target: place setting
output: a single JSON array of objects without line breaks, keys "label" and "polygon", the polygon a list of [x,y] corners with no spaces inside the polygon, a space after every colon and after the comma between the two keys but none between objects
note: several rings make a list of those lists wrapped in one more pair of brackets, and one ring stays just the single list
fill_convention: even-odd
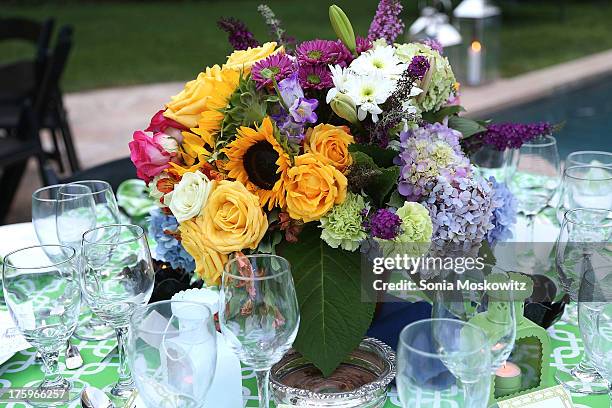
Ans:
[{"label": "place setting", "polygon": [[[502,121],[479,110],[474,116],[463,105],[463,88],[495,85],[500,8],[487,1],[432,2],[408,28],[400,16],[403,6],[399,0],[381,0],[366,32],[356,8],[330,4],[318,11],[327,25],[317,36],[302,41],[291,37],[269,5],[255,7],[269,31],[266,41],[233,16],[217,21],[232,48],[226,59],[209,65],[148,113],[148,126],[124,137],[126,158],[82,170],[57,98],[48,103],[63,131],[50,134],[58,155],[51,166],[37,134],[33,157],[40,161],[42,186],[28,190],[31,221],[0,225],[0,345],[0,404],[9,408],[43,407],[96,408],[331,407],[346,408],[600,408],[612,406],[612,152],[573,147],[561,136],[567,123],[548,121]],[[70,48],[71,30],[63,29],[43,60],[42,94],[23,103],[19,130],[0,134],[0,141],[31,130],[46,103],[48,88],[56,89]],[[4,178],[25,169],[12,164],[0,168],[1,185],[13,194],[17,186]]]}]

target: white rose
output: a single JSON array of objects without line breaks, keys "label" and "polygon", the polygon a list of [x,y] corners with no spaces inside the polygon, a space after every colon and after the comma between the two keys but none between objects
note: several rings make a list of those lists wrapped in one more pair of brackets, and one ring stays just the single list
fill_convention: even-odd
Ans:
[{"label": "white rose", "polygon": [[164,150],[170,153],[178,153],[178,144],[177,140],[173,137],[165,133],[156,133],[154,136],[154,141],[158,143]]},{"label": "white rose", "polygon": [[179,183],[175,185],[173,191],[165,195],[164,202],[170,209],[178,222],[183,222],[199,215],[206,203],[209,195],[213,187],[214,182],[208,179],[209,178],[198,170],[194,173],[185,173]]}]

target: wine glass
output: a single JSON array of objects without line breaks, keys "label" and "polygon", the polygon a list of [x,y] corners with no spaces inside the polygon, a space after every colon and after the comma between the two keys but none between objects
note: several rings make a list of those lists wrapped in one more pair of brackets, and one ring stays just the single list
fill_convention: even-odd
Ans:
[{"label": "wine glass", "polygon": [[128,347],[129,364],[140,396],[148,407],[173,408],[200,408],[205,406],[206,396],[215,374],[217,355],[217,333],[215,328],[213,312],[204,304],[185,301],[174,301],[170,300],[153,303],[135,312],[130,319],[130,333]]},{"label": "wine glass", "polygon": [[259,394],[259,408],[269,408],[269,395],[268,391],[269,371],[272,365],[279,361],[290,348],[297,334],[300,320],[298,304],[289,262],[282,257],[266,254],[238,256],[228,261],[223,272],[219,303],[219,319],[223,334],[229,345],[243,363],[253,368],[256,374]]},{"label": "wine glass", "polygon": [[120,223],[121,219],[119,208],[112,188],[108,182],[100,180],[84,180],[70,183],[70,185],[80,185],[88,187],[90,189],[92,198],[95,204],[97,223],[98,226],[116,224]]},{"label": "wine glass", "polygon": [[564,170],[563,181],[561,186],[559,203],[557,209],[557,218],[561,224],[564,215],[567,210],[578,208],[595,208],[612,209],[612,167],[608,167],[589,165],[581,165],[568,167]]},{"label": "wine glass", "polygon": [[[596,323],[597,335],[593,337],[594,343],[591,347],[595,357],[593,360],[597,362],[597,369],[601,376],[610,384],[612,384],[612,298],[608,298],[602,306],[597,316]],[[612,402],[612,385],[609,388],[609,396]]]},{"label": "wine glass", "polygon": [[512,278],[506,271],[494,265],[488,264],[483,264],[480,270],[477,265],[467,270],[462,274],[445,275],[444,280],[455,283],[457,290],[437,291],[432,307],[432,317],[458,319],[482,327],[485,331],[489,342],[491,358],[491,366],[493,373],[504,365],[511,353],[514,346],[516,335],[516,313],[514,305],[512,291],[481,290],[459,289],[469,283],[474,284],[483,284],[487,282],[510,283]]},{"label": "wine glass", "polygon": [[404,408],[432,408],[441,406],[445,401],[450,406],[460,406],[466,408],[485,408],[489,400],[491,385],[491,353],[487,336],[483,330],[476,326],[459,320],[434,318],[417,321],[405,327],[400,334],[397,353],[397,370],[396,381],[399,398]]},{"label": "wine glass", "polygon": [[109,393],[114,397],[122,399],[129,397],[134,387],[126,357],[126,336],[128,332],[129,320],[136,309],[146,304],[151,296],[154,283],[154,270],[149,248],[144,231],[140,226],[115,224],[95,228],[84,233],[82,240],[80,282],[84,298],[93,312],[114,329],[117,337],[119,357],[119,379]]},{"label": "wine glass", "polygon": [[518,211],[524,214],[527,218],[527,226],[529,233],[529,238],[528,242],[532,242],[534,237],[534,217],[546,207],[556,191],[560,183],[560,164],[557,147],[556,140],[552,135],[539,137],[523,145],[513,155],[512,164],[508,168],[507,183],[511,191],[518,200]]},{"label": "wine glass", "polygon": [[612,152],[596,151],[577,151],[569,154],[566,159],[565,164],[566,167],[577,166],[589,165],[593,165],[607,167],[612,167]]},{"label": "wine glass", "polygon": [[81,294],[78,279],[76,250],[70,247],[57,245],[45,245],[28,247],[11,252],[4,257],[2,274],[3,294],[10,313],[16,325],[27,341],[41,353],[45,378],[36,388],[42,391],[59,390],[65,393],[62,401],[28,401],[31,405],[44,407],[63,406],[68,402],[78,398],[83,387],[83,383],[73,380],[67,380],[61,375],[58,364],[58,360],[77,325],[81,298]]},{"label": "wine glass", "polygon": [[97,226],[97,220],[95,210],[95,205],[91,191],[87,186],[75,184],[67,184],[60,187],[58,191],[58,199],[56,207],[56,228],[58,240],[60,244],[74,248],[76,250],[80,250],[81,241],[83,233]]},{"label": "wine glass", "polygon": [[[566,212],[556,245],[555,263],[562,289],[569,294],[571,300],[579,303],[578,320],[580,326],[584,325],[585,319],[580,317],[580,298],[585,292],[582,286],[587,284],[583,281],[592,271],[596,271],[612,263],[609,246],[612,241],[612,212],[608,210],[584,208],[579,208]],[[557,381],[572,391],[592,394],[603,393],[607,392],[607,385],[601,379],[594,367],[589,353],[585,353],[581,362],[570,370],[559,367],[556,374]],[[581,331],[581,336],[585,335],[586,331]]]}]

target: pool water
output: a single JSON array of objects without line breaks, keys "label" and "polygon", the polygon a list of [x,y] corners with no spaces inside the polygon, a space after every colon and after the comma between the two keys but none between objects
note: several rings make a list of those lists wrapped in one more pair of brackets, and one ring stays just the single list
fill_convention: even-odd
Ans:
[{"label": "pool water", "polygon": [[555,91],[551,94],[531,102],[501,110],[489,116],[494,122],[531,122],[546,121],[554,123],[560,123],[565,122],[563,129],[555,134],[558,144],[560,157],[563,161],[570,152],[581,150],[599,150],[612,152],[612,74],[585,83],[572,85]]}]

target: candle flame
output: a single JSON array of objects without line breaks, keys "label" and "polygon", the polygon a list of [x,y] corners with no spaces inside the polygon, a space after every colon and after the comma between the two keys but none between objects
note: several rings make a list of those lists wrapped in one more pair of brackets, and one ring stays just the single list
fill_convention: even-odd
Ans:
[{"label": "candle flame", "polygon": [[471,49],[475,52],[480,52],[482,48],[482,46],[480,42],[478,41],[473,41],[471,44]]}]

